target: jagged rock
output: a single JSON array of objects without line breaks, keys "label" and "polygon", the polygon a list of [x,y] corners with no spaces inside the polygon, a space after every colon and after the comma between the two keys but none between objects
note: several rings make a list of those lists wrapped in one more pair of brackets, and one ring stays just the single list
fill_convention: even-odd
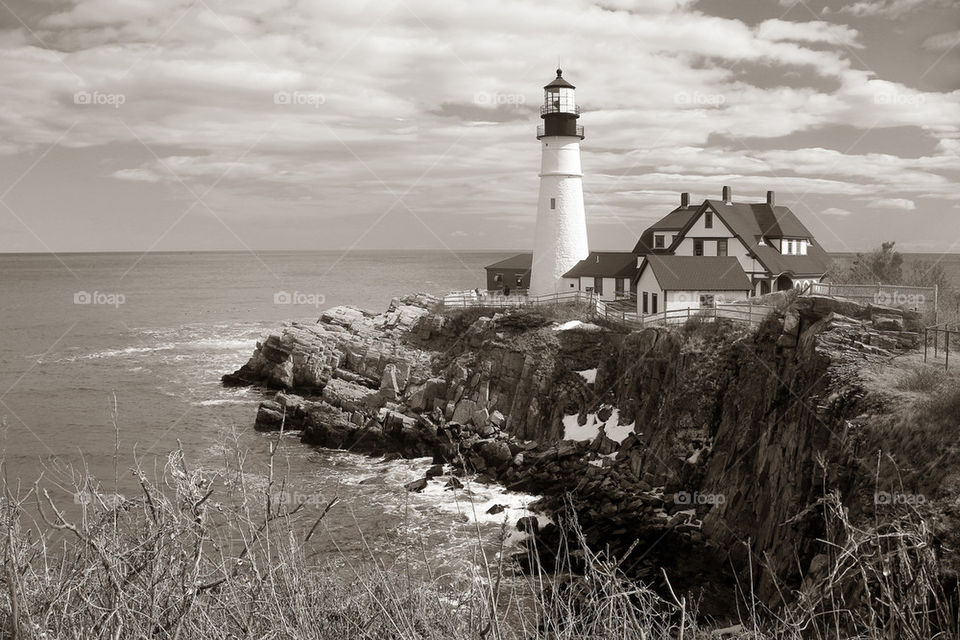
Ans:
[{"label": "jagged rock", "polygon": [[426,473],[426,477],[430,478],[444,475],[444,468],[442,464],[435,464],[428,469]]},{"label": "jagged rock", "polygon": [[391,363],[385,366],[381,377],[379,390],[381,395],[388,400],[397,400],[400,395],[400,387],[397,381],[397,366]]},{"label": "jagged rock", "polygon": [[476,402],[468,399],[462,399],[457,403],[451,419],[453,421],[466,424],[467,422],[471,421],[476,410]]},{"label": "jagged rock", "polygon": [[489,419],[492,424],[498,428],[502,428],[504,424],[505,420],[504,416],[499,410],[494,410],[490,415]]},{"label": "jagged rock", "polygon": [[445,490],[454,490],[463,488],[463,483],[457,478],[452,476],[445,482]]},{"label": "jagged rock", "polygon": [[368,388],[357,384],[338,379],[331,379],[323,389],[322,396],[325,402],[346,412],[361,411],[373,411],[383,405],[383,398],[379,393]]},{"label": "jagged rock", "polygon": [[494,515],[501,513],[507,508],[504,505],[496,504],[489,508],[486,512],[487,514]]},{"label": "jagged rock", "polygon": [[519,531],[534,534],[538,533],[540,530],[539,520],[533,516],[524,516],[526,517],[519,518],[516,524],[516,529]]},{"label": "jagged rock", "polygon": [[473,424],[479,427],[487,425],[489,418],[489,413],[486,408],[481,408],[474,412],[472,418]]},{"label": "jagged rock", "polygon": [[479,451],[488,466],[498,467],[510,461],[513,457],[508,444],[506,442],[498,440],[493,440],[480,443]]},{"label": "jagged rock", "polygon": [[874,328],[881,331],[902,331],[904,327],[902,315],[890,315],[872,314],[871,322]]},{"label": "jagged rock", "polygon": [[280,403],[273,401],[263,401],[258,408],[255,423],[255,429],[263,431],[268,430],[279,430],[284,421],[284,408]]},{"label": "jagged rock", "polygon": [[409,492],[421,492],[427,487],[428,483],[427,477],[409,482],[404,485],[405,489]]}]

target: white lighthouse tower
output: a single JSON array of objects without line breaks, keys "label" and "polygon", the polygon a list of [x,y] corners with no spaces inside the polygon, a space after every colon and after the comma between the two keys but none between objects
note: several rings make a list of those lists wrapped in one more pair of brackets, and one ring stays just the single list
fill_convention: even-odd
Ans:
[{"label": "white lighthouse tower", "polygon": [[583,127],[578,124],[579,109],[575,101],[575,87],[562,78],[562,70],[557,68],[557,77],[544,88],[544,102],[540,110],[543,125],[538,126],[537,137],[542,146],[540,185],[529,294],[535,296],[563,291],[562,276],[589,255],[582,185],[582,174],[580,158],[580,141],[584,138]]}]

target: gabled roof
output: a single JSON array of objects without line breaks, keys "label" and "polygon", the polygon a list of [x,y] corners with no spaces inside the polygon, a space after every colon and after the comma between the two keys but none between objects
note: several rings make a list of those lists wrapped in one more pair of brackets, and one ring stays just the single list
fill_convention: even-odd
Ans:
[{"label": "gabled roof", "polygon": [[488,270],[492,269],[513,270],[529,270],[532,266],[532,253],[521,253],[484,267]]},{"label": "gabled roof", "polygon": [[686,227],[701,205],[695,205],[686,207],[679,207],[646,229],[641,235],[632,253],[638,256],[650,253],[669,253],[669,244],[662,248],[654,248],[653,236],[655,231],[678,231]]},{"label": "gabled roof", "polygon": [[571,270],[564,274],[564,278],[589,277],[608,277],[615,278],[632,277],[637,271],[637,256],[631,252],[591,252],[588,257],[576,264]]},{"label": "gabled roof", "polygon": [[752,287],[749,279],[743,270],[738,259],[732,256],[681,256],[652,254],[646,256],[637,274],[638,279],[646,269],[651,269],[662,290],[667,291],[750,291]]},{"label": "gabled roof", "polygon": [[[725,203],[721,200],[707,199],[690,218],[680,233],[685,236],[703,210],[710,208],[769,272],[775,275],[786,273],[794,275],[822,275],[829,269],[830,258],[792,211],[786,206],[774,206],[764,203]],[[760,245],[761,238],[802,237],[810,240],[807,255],[785,255],[768,245]]]}]

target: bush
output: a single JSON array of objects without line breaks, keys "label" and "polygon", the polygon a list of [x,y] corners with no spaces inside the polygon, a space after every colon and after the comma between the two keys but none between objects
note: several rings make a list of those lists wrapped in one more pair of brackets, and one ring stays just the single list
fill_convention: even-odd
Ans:
[{"label": "bush", "polygon": [[944,383],[945,379],[945,374],[941,369],[928,366],[916,366],[902,374],[896,383],[896,387],[901,390],[907,391],[928,393],[934,391]]}]

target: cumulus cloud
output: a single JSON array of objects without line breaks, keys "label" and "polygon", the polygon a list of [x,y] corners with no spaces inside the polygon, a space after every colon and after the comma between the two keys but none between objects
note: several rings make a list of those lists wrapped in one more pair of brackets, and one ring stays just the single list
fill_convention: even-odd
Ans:
[{"label": "cumulus cloud", "polygon": [[925,6],[946,6],[951,0],[863,0],[849,4],[845,4],[837,12],[857,16],[880,16],[890,18],[897,18]]},{"label": "cumulus cloud", "polygon": [[852,215],[850,211],[846,209],[835,207],[829,207],[822,210],[820,214],[831,216],[845,216]]},{"label": "cumulus cloud", "polygon": [[868,206],[876,208],[910,210],[915,210],[916,208],[914,201],[908,199],[898,198],[876,198],[868,201]]},{"label": "cumulus cloud", "polygon": [[762,38],[774,41],[820,42],[835,45],[862,47],[857,41],[858,32],[846,25],[837,24],[821,21],[794,22],[777,19],[763,21],[757,28],[757,33]]},{"label": "cumulus cloud", "polygon": [[922,44],[923,48],[936,51],[944,50],[949,50],[960,45],[960,30],[938,34],[928,37]]},{"label": "cumulus cloud", "polygon": [[[752,22],[710,15],[694,0],[568,0],[547,6],[533,0],[493,0],[489,3],[318,3],[305,0],[169,0],[153,3],[130,0],[79,0],[27,22],[35,36],[16,23],[0,31],[0,87],[6,102],[0,116],[0,155],[28,158],[52,145],[77,150],[117,181],[212,187],[226,208],[280,210],[288,202],[325,202],[317,217],[347,211],[383,211],[400,197],[422,216],[487,218],[492,212],[531,217],[535,209],[538,149],[534,134],[542,85],[551,78],[559,54],[567,76],[577,85],[587,134],[583,160],[591,202],[625,220],[665,206],[672,190],[699,189],[713,194],[725,179],[761,195],[767,187],[820,196],[911,201],[920,194],[945,196],[957,181],[960,92],[920,91],[861,69],[849,49],[863,47],[858,29],[821,20]],[[883,136],[884,128],[913,128],[917,138],[936,142],[936,151],[902,156],[779,141],[841,124],[869,132],[868,140]],[[476,229],[459,222],[440,235]]]}]

